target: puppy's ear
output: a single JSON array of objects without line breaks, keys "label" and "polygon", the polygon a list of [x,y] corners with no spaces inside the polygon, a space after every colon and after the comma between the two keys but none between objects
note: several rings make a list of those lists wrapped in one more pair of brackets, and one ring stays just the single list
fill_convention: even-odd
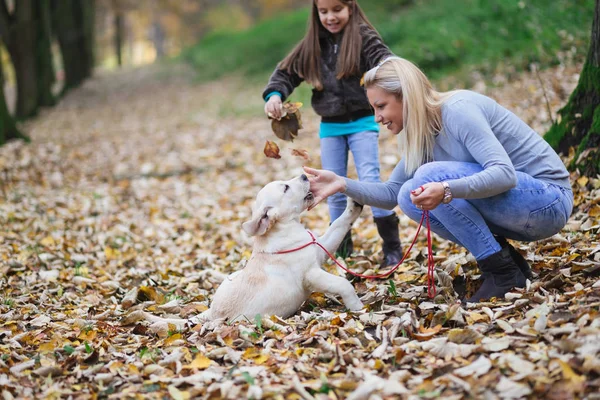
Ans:
[{"label": "puppy's ear", "polygon": [[250,236],[260,236],[265,234],[270,228],[275,220],[274,217],[275,212],[273,207],[263,207],[253,214],[253,219],[242,224],[242,229]]}]

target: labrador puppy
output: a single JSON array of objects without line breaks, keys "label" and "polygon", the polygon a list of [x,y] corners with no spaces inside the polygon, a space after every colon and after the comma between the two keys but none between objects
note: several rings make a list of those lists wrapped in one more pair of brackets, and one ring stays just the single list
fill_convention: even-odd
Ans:
[{"label": "labrador puppy", "polygon": [[[312,241],[311,235],[300,222],[300,215],[314,202],[307,176],[302,175],[289,181],[276,181],[268,184],[260,190],[254,203],[251,220],[243,223],[242,228],[249,235],[255,237],[252,254],[244,269],[236,272],[224,279],[214,295],[210,308],[198,316],[199,321],[208,321],[223,318],[233,321],[246,318],[252,321],[256,315],[275,315],[285,318],[295,313],[312,292],[321,292],[341,296],[345,306],[352,311],[360,310],[363,306],[352,285],[344,278],[333,275],[320,268],[328,255],[316,244],[306,245]],[[317,239],[332,255],[340,244],[346,233],[362,211],[362,206],[349,198],[347,207],[343,215],[331,224],[325,234]]]}]

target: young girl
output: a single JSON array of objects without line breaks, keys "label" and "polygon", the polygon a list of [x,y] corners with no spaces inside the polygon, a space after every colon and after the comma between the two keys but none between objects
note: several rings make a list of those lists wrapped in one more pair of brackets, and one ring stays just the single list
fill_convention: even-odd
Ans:
[{"label": "young girl", "polygon": [[[379,130],[361,82],[362,75],[391,53],[355,0],[313,0],[313,7],[306,35],[283,61],[275,69],[263,94],[266,101],[265,112],[273,118],[281,118],[282,103],[303,80],[313,86],[312,106],[316,113],[321,116],[320,135],[322,167],[341,176],[347,176],[348,151],[352,152],[359,180],[369,182],[380,182],[378,143]],[[383,242],[383,266],[394,265],[402,258],[402,252],[398,231],[398,220],[394,211],[372,208],[374,219]],[[330,217],[332,221],[338,218],[346,207],[345,195],[337,194],[328,199]],[[349,231],[338,252],[343,258],[352,252],[352,241]]]},{"label": "young girl", "polygon": [[573,198],[568,172],[560,158],[547,142],[514,114],[488,97],[467,90],[436,92],[426,77],[412,62],[393,56],[365,74],[365,84],[368,97],[375,110],[377,120],[398,136],[402,158],[387,182],[377,184],[352,181],[329,172],[305,168],[307,173],[312,174],[311,187],[316,203],[333,193],[344,192],[361,203],[389,208],[399,205],[402,211],[413,220],[419,221],[424,209],[429,211],[432,230],[442,237],[464,246],[476,258],[484,280],[480,288],[468,301],[476,302],[493,297],[503,297],[512,287],[524,287],[531,272],[526,260],[505,240],[534,241],[552,236],[563,228],[572,212]]}]

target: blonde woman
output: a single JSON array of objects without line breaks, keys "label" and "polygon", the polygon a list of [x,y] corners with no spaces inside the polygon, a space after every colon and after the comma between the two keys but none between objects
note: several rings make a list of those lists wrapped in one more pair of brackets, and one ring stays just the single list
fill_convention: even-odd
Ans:
[{"label": "blonde woman", "polygon": [[396,57],[389,57],[367,72],[364,78],[368,99],[374,109],[376,120],[398,137],[401,160],[386,183],[359,182],[338,176],[328,171],[304,168],[309,175],[316,203],[334,193],[344,193],[364,204],[390,209],[398,205],[405,214],[418,222],[423,210],[429,210],[432,230],[442,237],[464,246],[476,258],[484,280],[480,288],[468,301],[476,302],[493,297],[502,297],[514,287],[524,287],[527,279],[533,277],[527,261],[505,240],[533,241],[549,237],[561,230],[572,212],[573,198],[568,172],[556,152],[535,132],[514,114],[491,99],[475,92],[463,90],[442,93],[435,91],[426,76],[412,62]]}]

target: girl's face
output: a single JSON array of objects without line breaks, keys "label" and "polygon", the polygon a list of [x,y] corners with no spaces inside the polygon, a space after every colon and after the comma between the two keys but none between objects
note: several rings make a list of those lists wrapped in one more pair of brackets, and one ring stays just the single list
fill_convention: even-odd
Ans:
[{"label": "girl's face", "polygon": [[351,15],[351,11],[349,7],[338,0],[315,0],[315,5],[318,11],[320,21],[324,28],[333,34],[338,34],[346,27]]},{"label": "girl's face", "polygon": [[379,87],[374,86],[367,89],[367,97],[374,110],[376,122],[386,126],[388,130],[390,130],[392,134],[396,135],[404,129],[403,114],[403,102],[394,94],[386,91]]}]

